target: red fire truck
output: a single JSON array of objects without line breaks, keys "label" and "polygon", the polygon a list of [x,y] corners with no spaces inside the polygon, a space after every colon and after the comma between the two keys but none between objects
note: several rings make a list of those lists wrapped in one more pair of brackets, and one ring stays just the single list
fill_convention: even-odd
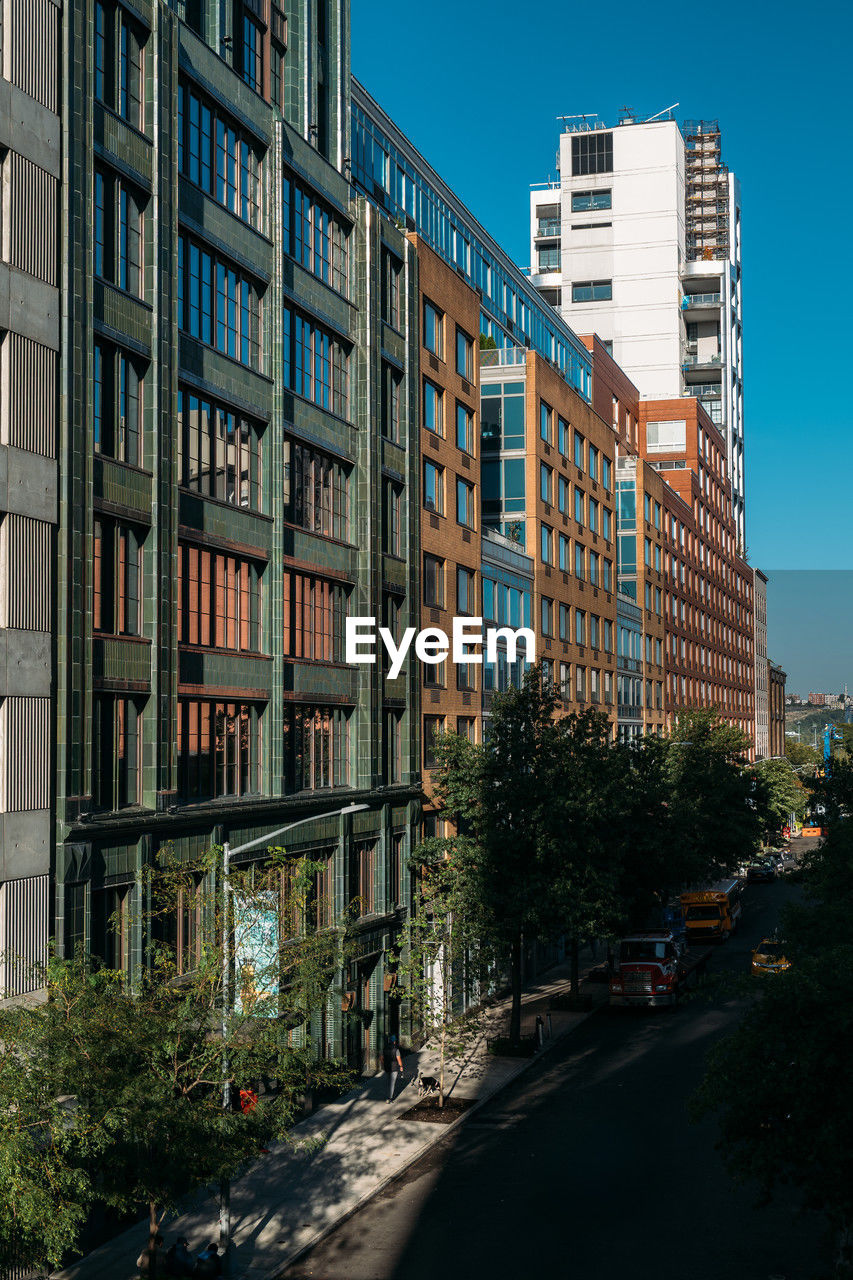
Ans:
[{"label": "red fire truck", "polygon": [[610,1005],[619,1007],[636,1006],[674,1006],[685,989],[692,985],[704,971],[712,948],[691,948],[685,950],[674,934],[664,930],[637,933],[622,939],[618,944],[613,972],[610,981]]}]

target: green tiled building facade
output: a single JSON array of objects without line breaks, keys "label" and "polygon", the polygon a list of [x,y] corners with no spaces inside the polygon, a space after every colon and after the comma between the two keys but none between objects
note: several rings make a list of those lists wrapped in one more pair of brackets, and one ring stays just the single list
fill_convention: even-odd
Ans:
[{"label": "green tiled building facade", "polygon": [[[417,611],[417,261],[403,233],[351,190],[348,169],[350,98],[348,4],[330,1],[65,0],[62,104],[64,175],[59,462],[56,772],[55,937],[66,953],[79,944],[131,968],[143,960],[140,935],[117,940],[105,922],[135,901],[140,870],[165,844],[187,858],[227,839],[234,846],[311,815],[287,846],[328,858],[337,908],[361,898],[357,956],[340,980],[371,1018],[343,1015],[337,998],[313,1028],[319,1050],[372,1064],[394,1013],[384,993],[385,957],[409,902],[407,858],[419,823],[418,685],[411,666],[392,684],[379,665],[343,665],[344,616],[375,615],[399,628],[415,622]],[[344,818],[322,816],[354,802],[369,808]]]}]

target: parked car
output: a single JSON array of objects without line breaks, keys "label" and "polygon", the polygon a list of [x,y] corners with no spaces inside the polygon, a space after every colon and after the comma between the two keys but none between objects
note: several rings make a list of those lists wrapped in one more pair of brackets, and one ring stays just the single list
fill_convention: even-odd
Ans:
[{"label": "parked car", "polygon": [[791,967],[784,950],[785,944],[780,940],[773,938],[766,938],[752,951],[751,968],[752,973],[761,975],[782,972]]},{"label": "parked car", "polygon": [[748,882],[771,882],[775,880],[776,876],[776,868],[772,863],[766,860],[755,860],[748,865],[746,878]]}]

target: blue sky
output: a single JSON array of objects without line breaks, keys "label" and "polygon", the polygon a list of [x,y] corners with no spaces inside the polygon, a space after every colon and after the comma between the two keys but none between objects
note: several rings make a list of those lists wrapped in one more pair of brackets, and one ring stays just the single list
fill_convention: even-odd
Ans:
[{"label": "blue sky", "polygon": [[[853,36],[853,10],[843,3],[820,3],[808,17],[788,0],[771,7],[751,1],[685,8],[683,4],[525,5],[499,0],[485,6],[438,0],[428,5],[402,5],[384,0],[352,0],[352,70],[517,263],[527,266],[529,185],[555,175],[559,115],[593,111],[614,124],[624,103],[646,117],[678,101],[677,118],[719,118],[725,159],[742,183],[744,238],[744,368],[747,477],[747,539],[750,561],[769,570],[853,569],[850,505],[853,414],[847,382],[853,347],[853,155],[848,56]],[[849,628],[828,641],[825,627],[821,637],[853,677]],[[785,611],[780,609],[778,643],[769,645],[785,663]]]}]

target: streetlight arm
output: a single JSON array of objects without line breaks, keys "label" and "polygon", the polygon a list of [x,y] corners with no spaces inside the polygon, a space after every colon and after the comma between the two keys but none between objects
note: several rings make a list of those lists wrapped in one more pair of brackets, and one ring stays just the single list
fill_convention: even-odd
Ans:
[{"label": "streetlight arm", "polygon": [[366,804],[354,804],[326,814],[315,814],[288,824],[235,848],[230,848],[230,857],[262,845],[268,845],[271,840],[301,825],[312,822],[324,817],[333,817],[363,811],[370,807]]}]

